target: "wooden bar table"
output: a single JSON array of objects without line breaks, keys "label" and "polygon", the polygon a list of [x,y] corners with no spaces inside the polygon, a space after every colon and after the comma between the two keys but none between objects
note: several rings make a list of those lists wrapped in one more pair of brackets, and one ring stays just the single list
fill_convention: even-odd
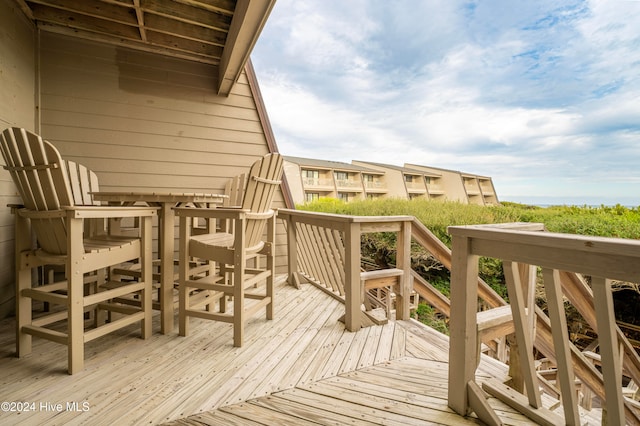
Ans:
[{"label": "wooden bar table", "polygon": [[100,192],[92,193],[94,200],[119,205],[129,205],[140,203],[152,206],[160,207],[159,216],[159,224],[158,249],[160,261],[160,294],[159,298],[161,315],[161,334],[167,334],[173,332],[174,322],[173,289],[174,283],[174,250],[175,228],[175,215],[173,207],[191,204],[199,207],[220,204],[228,196],[221,194],[193,193],[173,193],[151,192]]}]

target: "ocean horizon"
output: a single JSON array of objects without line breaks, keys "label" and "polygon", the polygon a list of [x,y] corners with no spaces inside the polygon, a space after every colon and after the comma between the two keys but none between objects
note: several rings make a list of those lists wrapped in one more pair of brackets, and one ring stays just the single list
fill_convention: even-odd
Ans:
[{"label": "ocean horizon", "polygon": [[565,205],[570,206],[588,206],[593,207],[621,205],[630,208],[640,207],[640,198],[634,197],[578,196],[509,196],[499,197],[499,201],[504,202],[511,202],[542,207],[559,206]]}]

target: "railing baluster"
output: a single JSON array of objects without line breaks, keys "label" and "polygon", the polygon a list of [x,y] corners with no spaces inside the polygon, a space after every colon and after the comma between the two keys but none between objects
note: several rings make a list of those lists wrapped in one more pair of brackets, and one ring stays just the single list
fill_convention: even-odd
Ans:
[{"label": "railing baluster", "polygon": [[578,404],[577,395],[575,387],[575,379],[571,361],[571,356],[567,334],[568,331],[562,293],[559,270],[543,268],[543,278],[547,300],[547,304],[552,328],[552,332],[556,357],[556,361],[565,417],[565,424],[570,425],[580,425],[580,419],[578,411]]},{"label": "railing baluster", "polygon": [[622,383],[621,372],[621,364],[619,356],[618,341],[615,331],[617,327],[615,321],[611,288],[611,280],[600,277],[592,276],[591,283],[595,301],[595,309],[598,326],[598,337],[602,362],[602,369],[604,380],[606,400],[606,406],[607,424],[620,425],[624,424],[625,419],[624,412],[624,402],[621,390]]},{"label": "railing baluster", "polygon": [[[539,388],[537,384],[533,354],[533,344],[530,331],[527,326],[530,323],[527,318],[527,312],[517,263],[506,261],[503,264],[505,279],[508,291],[509,299],[512,309],[512,314],[520,359],[523,363],[521,366],[526,392],[531,406],[537,408],[542,406]],[[533,316],[533,311],[529,313]]]}]

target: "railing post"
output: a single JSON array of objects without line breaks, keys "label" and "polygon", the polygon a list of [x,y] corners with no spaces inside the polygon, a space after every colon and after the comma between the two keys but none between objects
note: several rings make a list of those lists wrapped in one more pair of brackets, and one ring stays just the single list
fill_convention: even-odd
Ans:
[{"label": "railing post", "polygon": [[397,244],[396,267],[401,269],[403,273],[400,284],[400,288],[396,297],[396,319],[407,320],[410,318],[410,300],[412,288],[411,259],[411,222],[406,220],[401,222],[401,228],[397,238]]},{"label": "railing post", "polygon": [[357,331],[361,328],[361,324],[360,293],[360,259],[361,255],[360,240],[360,224],[356,222],[351,222],[346,226],[345,233],[345,298],[345,326],[350,331]]},{"label": "railing post", "polygon": [[288,268],[288,281],[289,285],[292,285],[299,289],[300,285],[297,273],[298,266],[297,255],[297,230],[295,221],[291,215],[287,215],[287,240],[288,262],[287,260]]},{"label": "railing post", "polygon": [[477,330],[477,303],[478,291],[477,287],[478,265],[478,256],[472,254],[470,238],[453,235],[452,241],[451,288],[450,345],[448,405],[461,416],[469,413],[468,383],[474,380],[478,361],[476,328]]}]

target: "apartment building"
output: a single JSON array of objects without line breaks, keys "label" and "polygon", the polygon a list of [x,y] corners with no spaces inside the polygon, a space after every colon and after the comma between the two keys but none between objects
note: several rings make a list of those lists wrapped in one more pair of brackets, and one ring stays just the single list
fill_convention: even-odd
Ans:
[{"label": "apartment building", "polygon": [[410,164],[405,164],[405,167],[421,171],[437,177],[431,179],[434,183],[434,191],[437,189],[439,196],[446,200],[479,205],[492,205],[499,204],[498,198],[491,178],[489,177],[429,166]]},{"label": "apartment building", "polygon": [[285,172],[293,201],[298,204],[313,201],[322,197],[338,198],[347,201],[359,199],[381,197],[411,199],[420,197],[432,200],[449,201],[483,205],[498,204],[498,199],[490,177],[487,177],[427,166],[406,164],[401,166],[354,160],[350,163],[285,156]]},{"label": "apartment building", "polygon": [[411,168],[364,161],[358,161],[354,160],[353,164],[374,169],[385,174],[385,180],[388,184],[389,189],[388,193],[390,197],[396,197],[412,199],[419,197],[434,199],[444,196],[444,192],[440,188],[438,183],[439,175]]},{"label": "apartment building", "polygon": [[323,197],[337,198],[346,201],[350,201],[367,197],[381,196],[387,193],[386,185],[384,181],[384,173],[376,170],[347,163],[295,157],[285,156],[284,170],[294,203],[301,203],[313,201]]}]

